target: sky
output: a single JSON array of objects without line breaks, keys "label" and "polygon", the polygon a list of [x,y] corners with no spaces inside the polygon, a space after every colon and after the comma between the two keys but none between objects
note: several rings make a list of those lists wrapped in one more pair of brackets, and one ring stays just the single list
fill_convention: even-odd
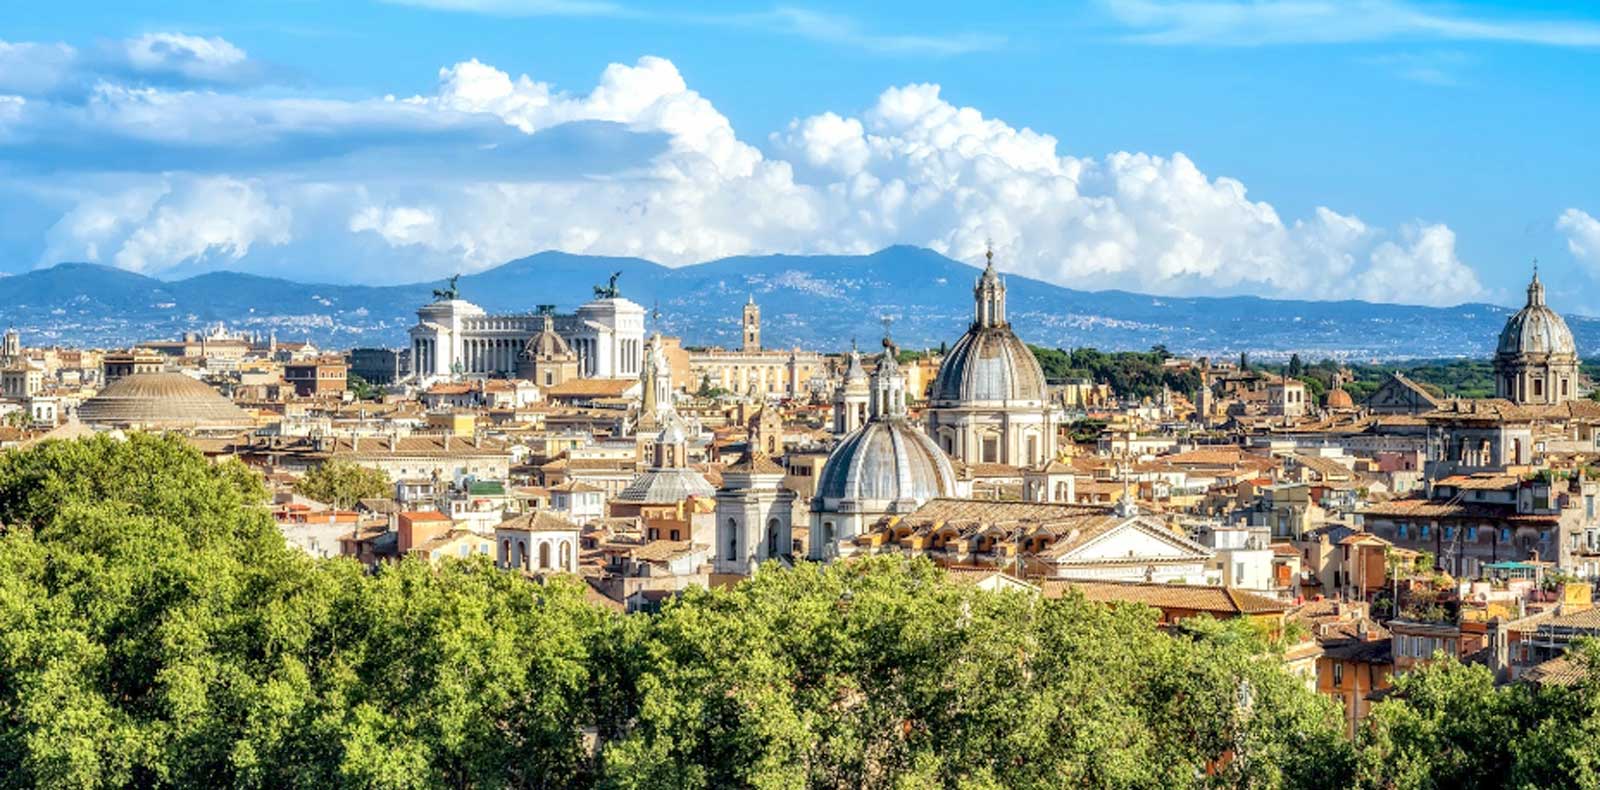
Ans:
[{"label": "sky", "polygon": [[1076,288],[1191,295],[1232,294],[1445,305],[1476,301],[1519,305],[1535,258],[1554,307],[1600,316],[1600,9],[1589,3],[1440,3],[1393,0],[1088,0],[1079,3],[985,2],[634,3],[629,0],[465,0],[8,4],[0,15],[0,274],[70,261],[92,261],[169,279],[223,268],[313,281],[395,283],[476,271],[546,249],[643,257],[673,266],[747,253],[867,253],[892,244],[917,244],[974,263],[992,243],[1000,269]]}]

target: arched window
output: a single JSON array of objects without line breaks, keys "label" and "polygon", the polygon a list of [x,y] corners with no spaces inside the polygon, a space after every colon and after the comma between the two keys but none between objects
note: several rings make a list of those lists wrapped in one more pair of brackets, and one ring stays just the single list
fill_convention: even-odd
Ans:
[{"label": "arched window", "polygon": [[779,546],[779,537],[780,523],[778,519],[774,518],[768,522],[767,551],[768,558],[776,557],[780,553]]},{"label": "arched window", "polygon": [[509,567],[513,561],[511,554],[511,547],[509,539],[503,539],[502,542],[500,562],[503,567]]},{"label": "arched window", "polygon": [[551,553],[549,542],[541,542],[539,545],[539,569],[550,569]]},{"label": "arched window", "polygon": [[559,546],[559,556],[561,569],[570,572],[574,570],[572,559],[572,548],[569,541],[562,541]]},{"label": "arched window", "polygon": [[529,556],[527,550],[525,540],[518,539],[517,544],[517,555],[515,563],[525,570],[529,569]]}]

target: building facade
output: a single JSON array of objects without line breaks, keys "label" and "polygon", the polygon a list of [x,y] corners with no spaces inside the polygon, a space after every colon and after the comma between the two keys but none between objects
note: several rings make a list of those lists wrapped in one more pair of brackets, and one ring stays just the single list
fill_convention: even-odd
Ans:
[{"label": "building facade", "polygon": [[619,295],[614,287],[597,289],[597,298],[579,307],[573,315],[557,315],[549,312],[491,315],[478,306],[460,298],[453,288],[436,292],[437,300],[417,310],[418,324],[409,330],[413,365],[419,385],[456,377],[510,377],[516,375],[525,349],[546,329],[547,321],[575,356],[578,375],[585,378],[637,378],[643,360],[645,308]]}]

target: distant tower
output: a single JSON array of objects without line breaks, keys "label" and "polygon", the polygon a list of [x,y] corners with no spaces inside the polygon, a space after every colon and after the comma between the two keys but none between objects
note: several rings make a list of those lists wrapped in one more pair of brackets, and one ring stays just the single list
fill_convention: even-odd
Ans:
[{"label": "distant tower", "polygon": [[14,328],[10,328],[3,334],[3,340],[0,340],[0,359],[12,360],[21,356],[21,347],[19,334]]},{"label": "distant tower", "polygon": [[760,309],[751,296],[744,307],[742,320],[743,330],[742,350],[746,352],[757,352],[761,350],[760,337]]},{"label": "distant tower", "polygon": [[657,331],[646,347],[641,371],[642,397],[640,420],[641,427],[648,429],[657,427],[664,422],[666,412],[673,409],[671,369],[666,360],[661,336]]}]

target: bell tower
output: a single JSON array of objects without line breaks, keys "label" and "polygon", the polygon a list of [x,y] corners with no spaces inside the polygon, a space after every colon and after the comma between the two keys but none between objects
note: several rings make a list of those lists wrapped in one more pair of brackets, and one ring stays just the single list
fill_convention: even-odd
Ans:
[{"label": "bell tower", "polygon": [[747,352],[757,352],[761,351],[760,336],[760,309],[751,295],[743,309],[742,322],[742,351]]}]

